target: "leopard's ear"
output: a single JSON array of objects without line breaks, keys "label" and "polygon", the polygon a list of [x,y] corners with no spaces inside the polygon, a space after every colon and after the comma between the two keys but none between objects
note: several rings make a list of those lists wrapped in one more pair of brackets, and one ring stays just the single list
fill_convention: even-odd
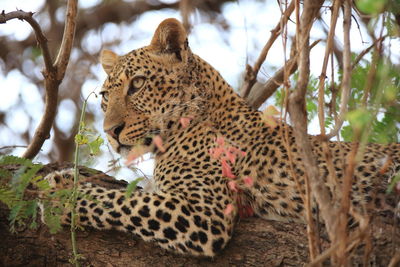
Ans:
[{"label": "leopard's ear", "polygon": [[101,51],[100,56],[100,61],[103,67],[103,68],[107,74],[111,74],[110,73],[113,67],[116,63],[118,59],[118,55],[115,53],[109,50],[104,49],[104,50]]},{"label": "leopard's ear", "polygon": [[175,55],[178,60],[182,61],[184,56],[182,53],[188,49],[188,45],[187,36],[186,32],[182,24],[177,20],[173,18],[169,18],[160,23],[158,27],[155,32],[150,45],[150,49],[154,51],[159,54],[170,54]]}]

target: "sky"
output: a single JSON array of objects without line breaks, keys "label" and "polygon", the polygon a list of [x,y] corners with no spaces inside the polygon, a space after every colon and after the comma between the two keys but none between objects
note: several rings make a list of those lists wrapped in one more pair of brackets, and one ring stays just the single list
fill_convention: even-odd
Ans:
[{"label": "sky", "polygon": [[[280,11],[276,1],[245,1],[241,0],[223,5],[223,14],[230,29],[222,30],[218,26],[209,24],[196,12],[190,17],[193,28],[189,38],[189,42],[192,50],[213,65],[234,88],[238,88],[246,63],[253,64],[270,35],[270,31],[275,27],[280,17]],[[43,111],[43,100],[36,90],[32,90],[33,85],[16,70],[6,74],[2,71],[0,75],[0,88],[3,92],[0,101],[0,111],[6,111],[18,102],[19,95],[24,96],[23,102],[29,104],[13,110],[13,115],[6,117],[16,132],[24,132],[27,127],[35,128]],[[119,25],[109,24],[100,32],[92,33],[83,41],[87,50],[94,51],[101,49],[103,43],[107,43],[119,37],[119,26],[125,32],[131,32],[140,33],[140,38],[131,34],[124,35],[122,44],[112,48],[116,53],[123,54],[148,44],[155,29],[162,20],[169,17],[181,18],[179,12],[171,9],[144,13],[132,24],[123,24]],[[259,76],[259,81],[265,81],[274,74],[274,70],[283,65],[282,39],[278,39],[270,51]],[[31,32],[31,28],[24,22],[14,20],[0,25],[0,36],[7,35],[17,40],[22,40]],[[81,89],[83,98],[87,97],[94,89],[98,91],[106,76],[99,64],[91,66],[91,71],[96,78],[86,80]],[[18,8],[27,11],[35,11],[44,1],[8,0],[0,0],[0,8],[8,12]],[[72,102],[65,101],[60,103],[59,112],[55,122],[67,131],[73,126],[71,117],[75,108]],[[364,29],[359,30],[353,21],[351,36],[352,52],[360,52],[371,44]],[[311,53],[311,70],[314,76],[319,76],[324,52],[324,43],[315,47]],[[21,144],[21,140],[10,134],[0,134],[0,143]],[[321,27],[317,26],[312,29],[311,36],[311,41],[326,37]],[[149,159],[138,166],[146,173],[151,175],[153,162]],[[89,97],[89,108],[98,110],[101,117],[98,98]],[[104,156],[95,167],[106,172],[108,156]],[[94,0],[79,1],[80,8],[87,8],[100,1]],[[309,132],[315,134],[319,133],[318,123],[313,120],[309,127]],[[341,43],[343,32],[341,19],[339,19],[336,32]],[[400,41],[392,41],[391,46],[393,51],[400,51]],[[288,34],[293,37],[295,26],[294,22],[289,22]],[[38,119],[29,126],[27,114],[33,114]],[[125,170],[116,175],[132,177],[131,171]],[[43,148],[43,155],[51,149],[47,141]],[[328,22],[330,13],[328,9],[322,14]],[[395,53],[394,62],[400,63],[399,55]],[[95,127],[101,132],[101,119]],[[64,15],[61,11],[59,15],[61,20]],[[5,129],[0,127],[0,132],[5,133]],[[15,150],[15,154],[19,154],[22,150]],[[288,45],[288,54],[291,49]]]}]

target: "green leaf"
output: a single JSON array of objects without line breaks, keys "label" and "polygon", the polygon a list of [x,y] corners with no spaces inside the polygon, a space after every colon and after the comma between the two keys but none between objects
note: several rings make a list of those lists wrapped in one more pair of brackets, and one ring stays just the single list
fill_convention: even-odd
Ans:
[{"label": "green leaf", "polygon": [[58,232],[62,229],[61,223],[60,216],[49,214],[46,218],[45,220],[47,225],[48,225],[50,233],[53,234],[57,233]]},{"label": "green leaf", "polygon": [[389,102],[395,101],[399,92],[399,88],[392,84],[385,88],[384,92],[384,96],[386,101]]},{"label": "green leaf", "polygon": [[83,145],[88,143],[88,141],[89,141],[87,136],[79,133],[75,136],[75,143],[78,145]]},{"label": "green leaf", "polygon": [[51,188],[47,180],[41,180],[35,183],[35,184],[41,191],[45,191],[50,189]]},{"label": "green leaf", "polygon": [[133,192],[136,188],[138,183],[143,180],[145,179],[142,177],[140,177],[129,183],[126,189],[126,191],[125,195],[127,198],[131,197],[131,196]]},{"label": "green leaf", "polygon": [[330,116],[327,116],[325,119],[325,128],[331,128],[329,127],[333,126],[334,119]]},{"label": "green leaf", "polygon": [[384,9],[387,2],[387,0],[357,0],[356,3],[357,8],[362,12],[368,14],[376,14],[381,13]]},{"label": "green leaf", "polygon": [[36,220],[37,216],[37,214],[38,204],[36,200],[31,200],[26,202],[26,210],[24,212],[25,217],[30,217],[33,219],[31,220]]},{"label": "green leaf", "polygon": [[349,122],[353,129],[353,130],[357,130],[359,131],[363,129],[372,119],[372,114],[368,111],[364,109],[358,109],[351,111],[346,114],[346,118]]},{"label": "green leaf", "polygon": [[8,178],[12,176],[12,173],[9,171],[5,169],[0,169],[0,177],[3,178]]},{"label": "green leaf", "polygon": [[44,220],[46,224],[49,228],[50,234],[54,234],[61,230],[62,226],[61,225],[61,221],[60,216],[62,211],[59,207],[55,206],[53,206],[51,202],[46,201],[43,204],[44,209],[43,214]]},{"label": "green leaf", "polygon": [[2,202],[6,205],[11,209],[14,204],[14,203],[18,201],[18,199],[17,199],[14,191],[8,188],[3,188],[5,187],[1,188],[0,189],[0,202]]},{"label": "green leaf", "polygon": [[104,141],[99,135],[97,138],[92,141],[88,143],[90,151],[90,152],[92,155],[96,155],[99,154],[100,150],[100,146],[104,143]]},{"label": "green leaf", "polygon": [[8,219],[9,219],[10,223],[10,230],[11,232],[15,232],[15,225],[21,220],[20,213],[23,211],[25,202],[21,201],[19,202],[18,202],[11,208]]},{"label": "green leaf", "polygon": [[25,167],[23,167],[17,171],[13,177],[12,176],[11,184],[17,195],[21,200],[26,188],[34,177],[35,175],[42,167],[41,165],[34,165],[29,168]]},{"label": "green leaf", "polygon": [[349,125],[342,127],[341,132],[341,136],[343,137],[344,141],[349,142],[353,141],[353,136],[354,136],[352,127]]},{"label": "green leaf", "polygon": [[[79,127],[80,131],[84,131],[86,127],[85,122],[84,121],[80,121]],[[82,112],[84,112],[86,111],[82,109]]]},{"label": "green leaf", "polygon": [[32,46],[31,53],[33,59],[36,59],[42,55],[42,53],[41,49],[37,46]]},{"label": "green leaf", "polygon": [[14,156],[8,155],[4,155],[6,156],[0,156],[0,165],[16,165],[31,166],[35,165],[31,160]]}]

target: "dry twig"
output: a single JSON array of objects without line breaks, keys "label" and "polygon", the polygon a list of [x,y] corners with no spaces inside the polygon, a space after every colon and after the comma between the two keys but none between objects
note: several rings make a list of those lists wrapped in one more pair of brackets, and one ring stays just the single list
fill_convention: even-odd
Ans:
[{"label": "dry twig", "polygon": [[[284,80],[285,72],[285,67],[288,76],[294,73],[297,69],[297,54],[298,53],[294,52],[290,59],[286,61],[285,66],[276,71],[272,77],[268,79],[268,81],[261,87],[256,90],[251,90],[246,100],[248,104],[256,109],[260,107],[282,84]],[[321,40],[316,40],[310,45],[310,49],[316,46]]]},{"label": "dry twig", "polygon": [[324,107],[325,107],[324,102],[324,98],[325,94],[324,89],[326,74],[327,67],[329,56],[332,51],[335,33],[337,19],[338,19],[339,8],[341,4],[341,0],[335,0],[333,4],[333,11],[332,11],[330,27],[326,44],[325,53],[321,73],[319,78],[318,97],[318,115],[321,132],[321,135],[324,136],[325,134],[325,128]]},{"label": "dry twig", "polygon": [[326,135],[326,138],[329,139],[337,135],[342,126],[344,121],[344,117],[347,112],[347,108],[350,94],[351,70],[351,57],[350,42],[350,38],[349,34],[351,22],[351,9],[345,14],[344,23],[343,21],[344,27],[344,38],[343,61],[343,77],[341,85],[341,98],[339,112],[337,119],[339,119],[335,123],[334,129],[330,133]]},{"label": "dry twig", "polygon": [[[296,31],[297,51],[299,51],[298,60],[299,76],[296,88],[293,93],[290,94],[287,107],[292,121],[294,125],[294,133],[301,155],[304,160],[304,166],[306,173],[305,177],[306,195],[307,203],[306,207],[308,215],[311,209],[310,205],[311,199],[311,190],[320,205],[321,209],[325,209],[327,211],[322,213],[323,217],[326,221],[332,222],[331,215],[327,212],[331,210],[329,194],[328,190],[319,178],[319,172],[317,166],[316,160],[313,154],[307,132],[307,122],[305,106],[305,97],[310,74],[309,63],[309,52],[310,54],[309,39],[310,31],[314,21],[324,1],[323,0],[313,1],[309,0],[304,2],[303,12],[299,19],[299,15],[295,16],[298,18]],[[308,234],[311,255],[314,257],[317,250],[315,239],[315,231],[312,220],[308,220]],[[331,224],[327,225],[329,234],[331,231]]]},{"label": "dry twig", "polygon": [[10,146],[6,146],[0,147],[0,150],[12,149],[19,148],[25,148],[28,146],[24,145],[12,145]]},{"label": "dry twig", "polygon": [[370,52],[370,50],[376,46],[378,42],[379,43],[384,41],[383,40],[389,35],[385,35],[381,37],[380,37],[373,42],[370,46],[365,49],[360,53],[357,56],[351,66],[352,70],[354,69],[365,55]]},{"label": "dry twig", "polygon": [[[355,143],[352,150],[347,159],[348,164],[346,168],[341,191],[341,207],[339,215],[339,220],[337,232],[337,241],[340,245],[337,254],[340,258],[340,263],[346,267],[347,259],[346,248],[348,239],[347,226],[348,222],[347,217],[350,207],[350,197],[354,170],[356,163],[356,156],[358,149],[358,144]],[[347,110],[347,103],[350,90],[351,74],[351,57],[350,38],[351,16],[352,4],[350,0],[344,0],[344,16],[343,20],[344,36],[343,63],[342,96],[345,95],[342,105],[340,107],[339,122],[336,122],[335,128],[339,126],[339,130],[343,122],[343,115]]]},{"label": "dry twig", "polygon": [[[320,266],[321,263],[333,254],[335,253],[338,248],[340,244],[336,243],[332,245],[322,253],[316,257],[316,259],[306,265],[306,267],[313,267]],[[366,233],[365,230],[359,230],[361,231],[354,232],[351,234],[348,240],[348,244],[346,248],[346,252],[348,252],[352,250],[355,246],[355,245],[360,243],[363,239],[364,238]]]},{"label": "dry twig", "polygon": [[179,3],[179,7],[182,19],[182,23],[187,33],[190,33],[191,27],[191,25],[189,21],[189,17],[192,10],[191,2],[188,0],[181,0]]},{"label": "dry twig", "polygon": [[307,134],[307,122],[305,106],[305,96],[310,74],[309,63],[309,33],[315,18],[324,2],[323,0],[313,1],[309,0],[304,2],[304,6],[299,25],[297,22],[298,32],[299,36],[296,37],[298,43],[299,59],[298,57],[299,75],[298,81],[294,91],[289,97],[289,104],[288,106],[289,114],[294,125],[294,133],[303,161],[306,174],[306,183],[309,182],[312,191],[312,195],[316,200],[320,208],[322,217],[326,224],[327,231],[331,239],[335,234],[336,217],[332,211],[338,209],[332,203],[329,190],[325,185],[323,180],[319,178],[319,172],[316,160],[313,154],[309,138]]},{"label": "dry twig", "polygon": [[286,24],[290,16],[294,9],[294,4],[295,0],[292,1],[284,13],[281,17],[281,19],[273,30],[271,30],[271,34],[270,38],[265,45],[260,54],[259,57],[253,67],[246,65],[246,73],[244,85],[242,87],[241,91],[241,95],[243,98],[247,98],[253,86],[256,82],[258,73],[262,65],[265,60],[268,53],[273,44],[280,34],[283,26]]}]

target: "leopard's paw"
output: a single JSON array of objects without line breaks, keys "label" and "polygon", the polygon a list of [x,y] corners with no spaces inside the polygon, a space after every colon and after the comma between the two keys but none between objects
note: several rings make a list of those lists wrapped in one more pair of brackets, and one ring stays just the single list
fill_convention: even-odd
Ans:
[{"label": "leopard's paw", "polygon": [[68,189],[73,187],[74,177],[74,169],[63,169],[63,170],[51,172],[43,178],[48,181],[49,184],[52,189]]}]

